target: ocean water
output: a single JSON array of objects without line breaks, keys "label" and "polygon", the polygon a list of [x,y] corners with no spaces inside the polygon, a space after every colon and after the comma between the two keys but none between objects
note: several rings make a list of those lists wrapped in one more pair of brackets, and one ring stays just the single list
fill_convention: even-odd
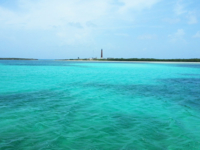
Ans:
[{"label": "ocean water", "polygon": [[180,63],[162,63],[106,62],[77,62],[41,60],[37,61],[0,61],[0,150],[67,150],[156,150],[200,150],[200,64]]}]

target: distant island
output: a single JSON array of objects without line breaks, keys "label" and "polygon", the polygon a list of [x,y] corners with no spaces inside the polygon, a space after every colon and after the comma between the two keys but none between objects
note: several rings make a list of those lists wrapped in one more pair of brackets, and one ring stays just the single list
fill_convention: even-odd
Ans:
[{"label": "distant island", "polygon": [[147,58],[104,58],[100,59],[94,58],[85,58],[83,59],[58,59],[61,61],[151,61],[158,62],[156,61],[161,62],[200,62],[200,58],[183,59],[163,59]]},{"label": "distant island", "polygon": [[0,58],[0,60],[37,60],[39,59],[27,58]]}]

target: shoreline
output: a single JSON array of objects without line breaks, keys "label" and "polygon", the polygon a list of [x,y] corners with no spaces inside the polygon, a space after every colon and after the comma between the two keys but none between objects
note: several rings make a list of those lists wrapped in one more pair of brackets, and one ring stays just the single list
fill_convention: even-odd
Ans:
[{"label": "shoreline", "polygon": [[39,59],[27,58],[0,58],[0,60],[37,60]]},{"label": "shoreline", "polygon": [[184,61],[186,62],[182,61],[183,62],[175,61],[116,61],[102,60],[103,61],[99,60],[54,60],[57,61],[69,61],[76,62],[74,61],[83,62],[102,62],[100,63],[107,62],[105,63],[111,62],[109,63],[116,62],[122,62],[125,63],[123,62],[129,63],[127,62],[136,63],[138,62],[139,63],[158,63],[169,64],[176,63],[180,64],[178,63],[182,64],[186,63],[191,64],[200,64],[200,62],[190,62]]}]

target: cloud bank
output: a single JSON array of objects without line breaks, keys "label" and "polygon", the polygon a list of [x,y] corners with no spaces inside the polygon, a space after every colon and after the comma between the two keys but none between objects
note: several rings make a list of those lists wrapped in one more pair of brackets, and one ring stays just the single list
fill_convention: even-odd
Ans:
[{"label": "cloud bank", "polygon": [[[68,1],[64,0],[42,0],[38,1],[28,0],[18,0],[16,4],[18,9],[14,10],[7,8],[0,7],[0,26],[3,27],[18,28],[26,30],[36,29],[41,30],[53,30],[58,38],[60,38],[69,44],[78,41],[83,41],[83,39],[90,38],[92,39],[92,35],[99,32],[102,29],[107,29],[114,28],[118,26],[115,22],[119,20],[123,20],[131,10],[137,11],[141,11],[143,9],[147,9],[151,7],[159,1],[157,0],[121,0],[117,3],[116,1],[112,0],[103,0],[99,1],[87,0],[83,1],[79,0]],[[133,20],[126,20],[131,22]]]}]

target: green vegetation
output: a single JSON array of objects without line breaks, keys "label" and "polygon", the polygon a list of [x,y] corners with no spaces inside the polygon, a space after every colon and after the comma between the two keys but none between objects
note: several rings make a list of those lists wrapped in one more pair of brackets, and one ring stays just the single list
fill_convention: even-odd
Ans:
[{"label": "green vegetation", "polygon": [[37,60],[39,59],[26,58],[0,58],[0,60]]},{"label": "green vegetation", "polygon": [[130,58],[126,59],[120,58],[109,58],[105,60],[110,61],[159,61],[174,62],[200,62],[200,59],[196,58],[188,59],[161,59],[147,58]]},{"label": "green vegetation", "polygon": [[69,60],[78,61],[94,61],[92,60],[97,61],[151,61],[166,62],[200,62],[200,59],[199,58],[183,59],[163,59],[147,58],[115,58],[99,59],[95,59],[97,58],[89,59],[85,58],[83,59],[65,59],[63,60],[67,60],[71,61]]}]

